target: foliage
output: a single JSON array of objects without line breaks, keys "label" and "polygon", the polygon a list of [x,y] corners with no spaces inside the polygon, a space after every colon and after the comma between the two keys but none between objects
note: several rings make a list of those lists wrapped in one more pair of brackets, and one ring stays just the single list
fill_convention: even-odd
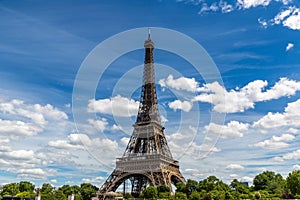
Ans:
[{"label": "foliage", "polygon": [[19,189],[19,185],[16,183],[12,183],[4,185],[0,194],[2,195],[0,196],[9,195],[14,196],[20,192]]},{"label": "foliage", "polygon": [[296,170],[298,171],[294,171],[290,173],[289,174],[286,181],[287,181],[287,186],[290,191],[292,195],[300,195],[300,170]]},{"label": "foliage", "polygon": [[266,171],[256,176],[255,177],[253,181],[255,191],[262,190],[266,190],[271,194],[276,194],[280,197],[281,193],[285,187],[285,182],[283,178],[280,174],[275,174],[275,172],[270,171]]},{"label": "foliage", "polygon": [[[185,183],[176,183],[176,194],[171,194],[170,188],[164,185],[158,186],[159,187],[150,186],[142,192],[141,197],[148,199],[180,200],[227,200],[250,199],[270,199],[274,200],[285,199],[300,198],[300,170],[291,172],[285,180],[281,175],[271,171],[266,171],[259,174],[253,179],[253,186],[249,187],[236,179],[232,180],[230,184],[226,184],[215,176],[210,176],[198,182],[190,179]],[[67,200],[69,194],[74,194],[75,200],[89,200],[95,195],[98,190],[97,187],[89,183],[83,183],[79,186],[75,185],[64,185],[58,188],[54,188],[50,183],[44,183],[38,192],[41,194],[41,200]],[[24,181],[17,183],[10,183],[2,186],[0,193],[0,200],[3,195],[13,196],[18,196],[24,198],[31,198],[35,196],[35,185],[30,182]],[[133,197],[128,192],[125,196],[126,199]]]},{"label": "foliage", "polygon": [[147,199],[157,199],[158,195],[158,192],[156,187],[154,186],[150,186],[144,190],[142,194],[143,197]]}]

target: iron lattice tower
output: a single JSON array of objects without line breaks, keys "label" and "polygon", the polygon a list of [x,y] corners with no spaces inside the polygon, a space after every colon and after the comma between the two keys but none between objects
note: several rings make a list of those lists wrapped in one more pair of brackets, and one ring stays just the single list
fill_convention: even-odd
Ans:
[{"label": "iron lattice tower", "polygon": [[139,107],[136,122],[133,126],[134,130],[126,149],[122,157],[117,159],[116,163],[116,167],[104,184],[100,187],[99,194],[100,194],[99,199],[105,199],[106,192],[114,191],[125,181],[129,179],[131,182],[131,194],[136,197],[149,185],[159,186],[160,185],[165,185],[171,188],[172,183],[182,182],[185,183],[185,180],[180,171],[178,161],[174,160],[167,144],[167,141],[164,134],[164,128],[161,123],[158,107],[155,80],[154,62],[153,55],[154,44],[150,37],[150,31],[149,29],[148,38],[144,44],[145,50],[145,54],[143,78],[143,83]]}]

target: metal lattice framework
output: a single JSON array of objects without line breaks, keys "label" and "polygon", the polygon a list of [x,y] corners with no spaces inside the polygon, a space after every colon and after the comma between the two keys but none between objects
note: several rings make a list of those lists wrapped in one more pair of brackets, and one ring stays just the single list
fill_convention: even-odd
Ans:
[{"label": "metal lattice framework", "polygon": [[185,183],[185,180],[180,171],[178,161],[174,160],[167,144],[167,141],[164,134],[164,128],[161,124],[158,107],[155,82],[154,63],[153,54],[154,44],[150,37],[150,32],[149,30],[148,39],[144,42],[145,51],[145,55],[143,81],[142,91],[138,113],[132,136],[122,157],[117,159],[115,169],[105,182],[100,188],[99,193],[99,199],[105,199],[105,195],[107,192],[114,191],[126,180],[130,180],[131,184],[131,194],[136,197],[149,185],[159,186],[160,185],[165,185],[171,188],[171,185],[180,182]]}]

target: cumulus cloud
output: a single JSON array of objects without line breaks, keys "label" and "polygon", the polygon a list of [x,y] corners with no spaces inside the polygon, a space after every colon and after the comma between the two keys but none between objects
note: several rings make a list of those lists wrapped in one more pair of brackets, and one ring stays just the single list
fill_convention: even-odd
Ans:
[{"label": "cumulus cloud", "polygon": [[249,124],[235,121],[231,121],[226,125],[221,125],[213,123],[211,123],[208,125],[204,127],[206,132],[208,133],[212,133],[218,135],[219,135],[224,138],[239,137],[243,137],[244,133],[248,131],[249,127]]},{"label": "cumulus cloud", "polygon": [[271,139],[262,141],[250,146],[259,147],[267,149],[277,149],[286,148],[289,144],[287,142],[293,141],[295,138],[296,137],[290,134],[284,134],[280,136],[273,136]]},{"label": "cumulus cloud", "polygon": [[138,112],[139,102],[128,98],[118,95],[109,99],[103,99],[97,100],[93,99],[89,100],[88,107],[88,112],[94,112],[98,113],[107,114],[118,116],[125,117],[135,116]]},{"label": "cumulus cloud", "polygon": [[68,119],[68,116],[62,111],[61,111],[49,104],[44,105],[36,104],[25,104],[22,100],[14,99],[10,101],[5,101],[0,99],[0,134],[8,135],[12,137],[15,136],[31,136],[36,135],[44,130],[47,124],[52,121],[57,122],[63,121]]},{"label": "cumulus cloud", "polygon": [[244,9],[248,9],[252,7],[263,6],[268,6],[272,0],[237,0],[237,2],[238,6],[239,6]]},{"label": "cumulus cloud", "polygon": [[293,170],[300,170],[300,165],[293,165]]},{"label": "cumulus cloud", "polygon": [[105,180],[104,177],[100,176],[96,177],[90,178],[83,178],[82,181],[84,183],[88,183],[95,184],[99,185],[98,184]]},{"label": "cumulus cloud", "polygon": [[168,104],[170,108],[174,110],[174,111],[178,110],[182,110],[186,112],[189,112],[190,111],[192,107],[192,103],[191,103],[187,101],[184,101],[176,100],[172,102],[171,102]]},{"label": "cumulus cloud", "polygon": [[173,88],[179,90],[183,90],[191,92],[195,92],[197,88],[198,84],[198,82],[196,82],[195,78],[192,78],[180,77],[176,79],[174,79],[173,75],[170,75],[166,78],[168,79],[163,79],[159,80],[159,83],[161,87],[168,87]]},{"label": "cumulus cloud", "polygon": [[281,159],[282,161],[287,160],[298,160],[299,162],[300,158],[300,149],[294,151],[293,152],[287,153],[280,157],[277,157],[277,160]]},{"label": "cumulus cloud", "polygon": [[126,137],[122,137],[124,138],[120,138],[122,139],[120,140],[122,145],[125,146],[127,146],[128,142],[129,144],[130,138]]},{"label": "cumulus cloud", "polygon": [[52,169],[51,169],[34,168],[30,169],[20,169],[16,172],[20,178],[33,179],[45,179],[49,176],[54,176],[56,174],[56,170]]},{"label": "cumulus cloud", "polygon": [[59,149],[75,150],[86,149],[101,149],[106,152],[109,151],[116,152],[118,148],[118,146],[117,142],[106,138],[105,139],[95,138],[91,139],[88,135],[79,133],[70,134],[65,140],[57,140],[49,141],[48,144],[51,147]]},{"label": "cumulus cloud", "polygon": [[[88,123],[92,125],[95,129],[101,132],[104,132],[107,128],[108,130],[108,124],[107,120],[108,119],[103,118],[96,120],[92,119],[88,119]],[[114,129],[118,127],[116,126],[113,127]]]},{"label": "cumulus cloud", "polygon": [[233,89],[228,91],[222,86],[217,82],[210,83],[204,84],[204,86],[197,89],[197,90],[202,93],[195,97],[194,96],[194,101],[206,102],[214,105],[213,110],[219,112],[224,113],[228,113],[243,112],[247,109],[254,108],[255,102],[259,102],[266,101],[279,98],[285,96],[291,96],[300,90],[300,82],[299,82],[285,78],[281,78],[274,86],[267,90],[263,91],[269,83],[267,81],[257,80],[249,83],[245,86],[240,89]]},{"label": "cumulus cloud", "polygon": [[227,165],[225,169],[228,170],[232,171],[243,170],[244,168],[242,165],[238,164],[230,164],[228,165]]},{"label": "cumulus cloud", "polygon": [[286,47],[286,51],[287,51],[291,50],[294,46],[294,44],[292,43],[288,43]]},{"label": "cumulus cloud", "polygon": [[260,119],[258,121],[254,122],[253,127],[257,128],[261,130],[267,129],[271,129],[281,127],[286,127],[295,128],[300,127],[300,99],[297,100],[297,101],[289,103],[288,104],[283,113],[274,113],[270,112],[266,115]]},{"label": "cumulus cloud", "polygon": [[300,30],[300,8],[298,8],[294,6],[291,6],[277,14],[272,21],[275,24],[282,24],[282,25],[287,27],[293,30]]}]

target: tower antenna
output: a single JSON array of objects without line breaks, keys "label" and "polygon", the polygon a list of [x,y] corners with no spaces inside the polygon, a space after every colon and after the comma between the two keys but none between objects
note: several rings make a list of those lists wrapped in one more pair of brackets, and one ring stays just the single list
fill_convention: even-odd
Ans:
[{"label": "tower antenna", "polygon": [[150,26],[148,29],[148,39],[150,39]]}]

